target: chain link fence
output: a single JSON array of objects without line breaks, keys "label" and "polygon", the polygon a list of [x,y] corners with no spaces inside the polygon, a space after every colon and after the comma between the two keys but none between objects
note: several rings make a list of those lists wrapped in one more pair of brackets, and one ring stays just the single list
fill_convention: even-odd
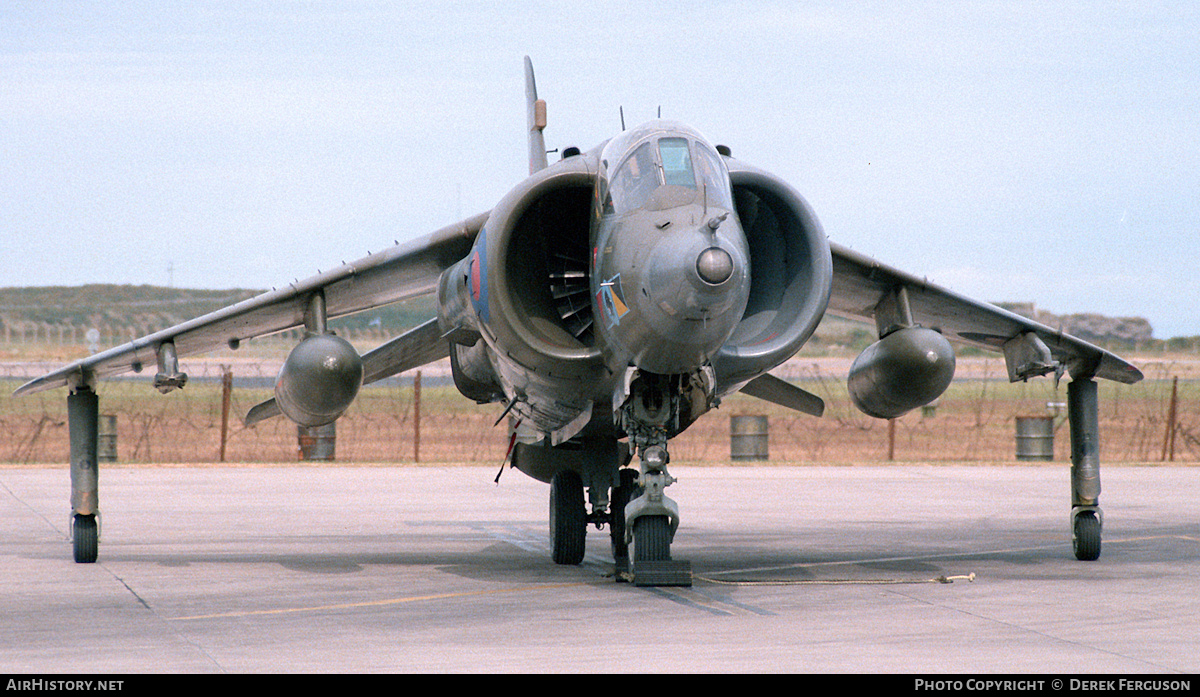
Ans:
[{"label": "chain link fence", "polygon": [[[741,395],[731,396],[671,443],[672,459],[684,462],[721,463],[730,461],[730,419],[742,415],[767,415],[769,460],[778,463],[878,463],[892,459],[905,462],[1015,462],[1015,422],[1018,417],[1043,416],[1053,419],[1054,460],[1069,463],[1069,440],[1065,409],[1067,380],[1056,386],[1052,378],[1009,384],[1001,360],[972,363],[933,406],[913,412],[889,424],[860,414],[850,403],[840,362],[793,360],[775,373],[821,396],[827,404],[823,419],[799,414]],[[116,415],[116,461],[123,463],[195,463],[219,461],[222,448],[222,376],[227,369],[234,375],[224,439],[225,461],[235,463],[289,462],[300,458],[299,429],[285,418],[274,418],[247,429],[240,420],[253,405],[271,397],[278,362],[249,360],[183,364],[191,379],[185,389],[162,397],[152,389],[146,376],[102,381],[98,387],[101,413]],[[477,405],[457,394],[444,364],[423,368],[420,408],[414,403],[413,372],[367,387],[336,425],[333,441],[336,461],[349,463],[502,463],[509,443],[506,427],[494,425],[503,408],[499,405]],[[1194,365],[1163,361],[1142,365],[1147,379],[1133,386],[1100,381],[1101,460],[1105,462],[1200,462],[1200,379]],[[11,392],[46,365],[0,364],[0,463],[67,463],[69,458],[65,390],[53,390],[14,399]]]}]

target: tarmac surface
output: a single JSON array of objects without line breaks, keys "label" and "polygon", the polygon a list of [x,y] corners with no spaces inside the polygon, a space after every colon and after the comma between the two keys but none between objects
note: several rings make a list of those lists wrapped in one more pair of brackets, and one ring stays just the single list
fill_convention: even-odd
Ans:
[{"label": "tarmac surface", "polygon": [[546,486],[512,470],[494,485],[495,467],[110,467],[101,471],[102,540],[97,564],[74,565],[68,540],[69,484],[66,469],[0,468],[0,673],[592,672],[1097,673],[1200,673],[1200,467],[1104,467],[1105,536],[1100,561],[1075,562],[1069,541],[1069,467],[1053,463],[1015,466],[672,467],[679,481],[666,492],[679,502],[683,521],[672,548],[674,558],[691,560],[695,579],[692,588],[641,588],[613,581],[607,531],[589,530],[587,559],[578,567],[555,566],[548,558]]}]

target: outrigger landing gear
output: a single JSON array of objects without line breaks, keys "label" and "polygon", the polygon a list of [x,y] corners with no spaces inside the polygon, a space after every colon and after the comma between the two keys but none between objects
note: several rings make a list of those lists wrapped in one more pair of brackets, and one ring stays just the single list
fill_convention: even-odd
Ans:
[{"label": "outrigger landing gear", "polygon": [[90,385],[78,384],[68,396],[68,424],[70,443],[70,473],[72,492],[71,496],[72,514],[70,527],[73,545],[73,555],[76,563],[93,563],[97,560],[99,535],[97,446],[98,440],[98,397]]},{"label": "outrigger landing gear", "polygon": [[1098,501],[1101,489],[1099,466],[1098,390],[1096,382],[1090,379],[1071,380],[1068,386],[1068,414],[1070,425],[1071,447],[1071,480],[1072,496],[1071,525],[1074,554],[1078,560],[1087,561],[1095,560],[1100,556],[1103,517]]}]

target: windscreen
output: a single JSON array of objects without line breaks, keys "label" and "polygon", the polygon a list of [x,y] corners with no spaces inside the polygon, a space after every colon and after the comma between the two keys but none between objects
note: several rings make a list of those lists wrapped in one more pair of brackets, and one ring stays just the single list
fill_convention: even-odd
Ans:
[{"label": "windscreen", "polygon": [[703,190],[709,204],[732,210],[732,198],[725,169],[717,153],[705,144],[682,137],[665,137],[657,140],[641,143],[624,159],[612,177],[604,204],[605,212],[625,213],[646,206],[654,192],[665,185],[689,189],[695,192]]},{"label": "windscreen", "polygon": [[656,169],[652,158],[651,143],[643,143],[623,163],[612,180],[610,192],[614,208],[617,213],[622,213],[642,206],[651,194],[659,185]]},{"label": "windscreen", "polygon": [[687,139],[682,138],[664,138],[659,141],[659,152],[662,165],[663,177],[665,185],[674,185],[696,189],[696,183]]}]

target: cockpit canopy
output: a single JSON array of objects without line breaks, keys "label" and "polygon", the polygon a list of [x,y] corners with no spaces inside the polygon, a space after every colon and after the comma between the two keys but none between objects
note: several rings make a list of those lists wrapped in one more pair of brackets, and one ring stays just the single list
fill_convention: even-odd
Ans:
[{"label": "cockpit canopy", "polygon": [[727,170],[716,150],[697,134],[686,127],[660,122],[652,122],[609,142],[602,155],[604,167],[598,182],[604,215],[619,215],[640,209],[661,210],[694,203],[732,210],[732,197]]}]

